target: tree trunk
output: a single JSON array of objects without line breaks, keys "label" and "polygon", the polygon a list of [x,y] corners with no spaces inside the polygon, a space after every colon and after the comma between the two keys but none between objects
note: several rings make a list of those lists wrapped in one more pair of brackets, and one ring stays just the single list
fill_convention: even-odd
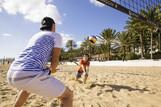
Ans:
[{"label": "tree trunk", "polygon": [[143,48],[143,41],[142,34],[140,34],[140,40],[141,52],[141,59],[144,59],[144,55]]},{"label": "tree trunk", "polygon": [[147,54],[147,47],[148,46],[144,45],[144,50],[145,50],[144,54]]},{"label": "tree trunk", "polygon": [[110,52],[111,48],[110,50],[110,45],[108,45],[108,62],[110,59]]},{"label": "tree trunk", "polygon": [[133,46],[133,50],[134,54],[136,53],[135,50],[135,43]]},{"label": "tree trunk", "polygon": [[151,33],[151,59],[153,59],[153,33]]},{"label": "tree trunk", "polygon": [[161,32],[158,33],[159,39],[158,43],[159,42],[158,46],[159,44],[158,49],[159,53],[161,50],[161,42],[160,38],[161,40],[160,33]]},{"label": "tree trunk", "polygon": [[125,51],[125,46],[123,46],[123,62],[125,59],[126,54]]}]

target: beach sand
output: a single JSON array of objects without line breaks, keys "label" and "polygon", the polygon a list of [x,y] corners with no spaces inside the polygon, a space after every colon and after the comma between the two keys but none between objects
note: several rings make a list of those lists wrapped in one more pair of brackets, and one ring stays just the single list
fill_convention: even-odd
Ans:
[{"label": "beach sand", "polygon": [[[84,84],[81,82],[83,78],[78,82],[74,81],[75,77],[75,71],[77,70],[78,66],[60,65],[62,66],[59,66],[63,71],[58,72],[52,75],[60,80],[64,83],[74,91],[74,107],[161,107],[161,67],[103,67],[99,66],[99,67],[94,66],[90,68],[90,71],[89,78],[86,84]],[[15,100],[16,95],[18,91],[17,89],[12,87],[7,84],[6,79],[6,70],[1,69],[0,74],[0,107],[11,107],[13,104]],[[27,101],[23,107],[47,107],[47,100],[39,95],[31,94]],[[59,101],[56,99],[53,100],[55,107],[58,107]]]}]

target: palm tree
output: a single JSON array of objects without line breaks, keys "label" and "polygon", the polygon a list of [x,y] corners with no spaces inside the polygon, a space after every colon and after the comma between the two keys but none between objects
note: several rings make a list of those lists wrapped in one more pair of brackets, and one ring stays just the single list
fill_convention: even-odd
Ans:
[{"label": "palm tree", "polygon": [[76,46],[76,43],[72,40],[68,40],[66,44],[67,49],[68,47],[68,52],[71,59],[70,59],[72,62],[73,58],[73,50]]},{"label": "palm tree", "polygon": [[83,55],[84,54],[89,52],[89,44],[87,40],[86,39],[81,43],[80,47]]},{"label": "palm tree", "polygon": [[144,48],[143,43],[144,45],[143,38],[144,34],[143,36],[144,27],[139,19],[137,19],[133,17],[129,18],[129,20],[125,23],[127,24],[125,28],[129,31],[134,33],[132,34],[135,35],[138,39],[139,37],[139,41],[141,49],[141,57],[143,60],[144,56]]},{"label": "palm tree", "polygon": [[94,52],[95,46],[89,42],[88,37],[81,43],[81,47],[80,47],[83,52],[82,51],[83,54],[88,53],[90,57],[93,53],[94,55]]},{"label": "palm tree", "polygon": [[66,46],[68,49],[68,51],[72,51],[74,47],[75,48],[76,47],[76,43],[72,40],[68,40],[66,44]]},{"label": "palm tree", "polygon": [[[156,22],[161,22],[161,15],[160,17],[161,13],[160,9],[161,9],[159,5],[156,9],[156,7],[151,7],[150,9],[148,6],[146,10],[142,10],[141,13],[145,18],[151,21]],[[142,23],[144,24],[145,27],[145,25],[149,27],[148,28],[147,30],[150,32],[151,36],[151,60],[153,57],[153,35],[155,32],[157,28],[157,27],[151,24],[146,23]]]},{"label": "palm tree", "polygon": [[123,60],[125,60],[126,56],[126,51],[130,45],[129,36],[128,32],[124,32],[126,31],[122,32],[121,32],[118,37],[118,41],[121,49],[121,51],[123,54]]},{"label": "palm tree", "polygon": [[[138,35],[139,35],[140,40],[141,54],[141,58],[144,58],[144,51],[145,49],[144,50],[145,46],[143,45],[148,43],[145,43],[145,39],[148,37],[144,37],[150,35],[151,35],[150,39],[151,38],[150,42],[151,46],[150,45],[151,49],[151,59],[152,57],[152,53],[153,49],[152,51],[153,45],[153,34],[156,29],[156,26],[153,25],[145,22],[146,21],[142,21],[136,18],[133,17],[128,20],[130,21],[127,21],[127,26],[125,27],[129,30],[131,30]],[[150,9],[148,6],[146,10],[141,10],[140,14],[146,18],[147,19],[151,21],[152,21],[156,22],[161,23],[161,14],[160,10],[161,8],[158,6],[157,8],[151,7]]]},{"label": "palm tree", "polygon": [[111,53],[110,55],[111,51],[111,44],[113,40],[117,37],[119,33],[117,32],[115,32],[117,31],[109,28],[108,29],[104,29],[100,35],[100,39],[101,38],[103,42],[101,43],[101,47],[103,52],[106,59],[108,58],[109,61],[110,59],[110,57]]},{"label": "palm tree", "polygon": [[154,37],[155,41],[157,41],[157,43],[156,43],[158,48],[158,52],[161,52],[161,30],[159,29],[156,30],[155,39]]}]

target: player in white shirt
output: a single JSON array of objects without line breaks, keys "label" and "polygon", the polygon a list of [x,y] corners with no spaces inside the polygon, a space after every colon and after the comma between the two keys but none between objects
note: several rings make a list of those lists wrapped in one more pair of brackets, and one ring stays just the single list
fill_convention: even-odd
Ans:
[{"label": "player in white shirt", "polygon": [[[56,72],[56,68],[58,64],[62,46],[62,37],[57,33],[55,33],[55,23],[53,19],[49,17],[44,17],[41,23],[42,24],[40,29],[41,31],[34,35],[30,40],[25,48],[20,54],[14,61],[11,65],[7,75],[7,77],[9,84],[19,89],[20,91],[18,96],[14,105],[14,107],[21,107],[26,101],[30,93],[35,93],[42,96],[52,98],[59,98],[61,101],[61,107],[72,107],[73,101],[73,92],[68,88],[60,81],[53,77],[53,76],[49,75],[51,72],[54,73]],[[49,68],[46,66],[48,62],[51,58],[51,67]]]}]

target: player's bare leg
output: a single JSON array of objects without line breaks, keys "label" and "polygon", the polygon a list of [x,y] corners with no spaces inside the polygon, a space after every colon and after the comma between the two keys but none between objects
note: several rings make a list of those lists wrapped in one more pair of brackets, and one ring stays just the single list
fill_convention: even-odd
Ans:
[{"label": "player's bare leg", "polygon": [[85,85],[88,77],[88,74],[85,74],[84,81],[83,81],[84,83]]},{"label": "player's bare leg", "polygon": [[73,91],[72,91],[68,88],[67,87],[65,91],[62,95],[62,96],[59,97],[59,98],[61,101],[61,107],[73,107]]},{"label": "player's bare leg", "polygon": [[30,94],[31,93],[26,92],[28,91],[21,90],[18,94],[18,95],[16,99],[16,101],[13,107],[22,107],[22,106],[26,101]]}]

